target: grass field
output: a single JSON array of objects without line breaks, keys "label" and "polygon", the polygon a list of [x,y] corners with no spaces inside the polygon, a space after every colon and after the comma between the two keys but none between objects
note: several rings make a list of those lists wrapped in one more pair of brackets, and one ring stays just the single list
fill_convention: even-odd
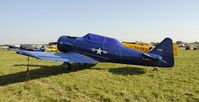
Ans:
[{"label": "grass field", "polygon": [[33,102],[38,101],[44,101],[51,102],[58,101],[63,102],[67,101],[76,102],[95,102],[102,101],[109,102],[109,101],[118,102],[182,102],[186,101],[191,102],[199,102],[199,51],[188,51],[180,50],[179,55],[175,58],[176,64],[172,69],[159,69],[159,71],[152,71],[152,67],[147,67],[130,65],[118,64],[104,63],[100,63],[95,66],[88,68],[80,68],[77,64],[72,64],[73,69],[69,73],[62,70],[59,62],[43,61],[35,59],[30,58],[30,81],[26,82],[26,73],[27,57],[15,54],[15,52],[11,51],[6,51],[0,50],[0,102],[5,102],[10,101],[15,102],[20,101],[24,102],[29,101]]}]

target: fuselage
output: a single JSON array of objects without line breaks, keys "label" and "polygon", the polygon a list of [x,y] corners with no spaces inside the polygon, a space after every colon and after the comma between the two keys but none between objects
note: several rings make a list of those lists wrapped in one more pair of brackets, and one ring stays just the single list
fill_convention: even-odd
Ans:
[{"label": "fuselage", "polygon": [[102,62],[123,63],[126,64],[145,65],[148,66],[158,66],[159,63],[160,65],[160,61],[152,61],[151,59],[147,59],[147,58],[143,56],[143,52],[142,52],[128,48],[122,45],[118,40],[111,38],[104,38],[104,40],[98,42],[98,41],[84,39],[83,37],[75,37],[65,36],[61,36],[58,40],[58,44],[57,46],[59,51],[64,52],[68,52],[73,51],[89,57],[97,61]]}]

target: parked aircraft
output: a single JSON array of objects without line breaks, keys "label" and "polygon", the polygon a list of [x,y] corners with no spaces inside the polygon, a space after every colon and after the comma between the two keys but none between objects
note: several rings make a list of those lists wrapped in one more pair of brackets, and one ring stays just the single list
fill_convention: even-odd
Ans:
[{"label": "parked aircraft", "polygon": [[96,64],[99,62],[110,62],[115,63],[130,64],[147,66],[162,67],[169,68],[167,67],[172,67],[174,66],[173,45],[172,41],[170,38],[166,38],[158,45],[151,51],[147,53],[132,49],[124,46],[117,40],[113,38],[103,36],[89,33],[82,37],[61,36],[58,40],[57,43],[57,47],[60,52],[38,52],[19,50],[16,52],[19,54],[43,60],[51,60],[55,61],[64,62],[62,67],[68,70],[72,68],[71,67],[70,62],[79,63],[80,65],[91,64]]},{"label": "parked aircraft", "polygon": [[129,48],[130,48],[141,51],[147,53],[145,52],[150,52],[154,47],[154,46],[147,44],[138,43],[134,42],[122,42],[122,46],[123,45]]},{"label": "parked aircraft", "polygon": [[199,42],[195,41],[197,42],[189,43],[185,44],[185,50],[199,50]]},{"label": "parked aircraft", "polygon": [[11,45],[7,46],[10,48],[7,49],[11,50],[15,50],[20,48],[20,45],[16,44],[18,45]]},{"label": "parked aircraft", "polygon": [[47,45],[49,46],[46,46],[45,51],[50,52],[58,52],[57,46],[57,42],[51,42]]},{"label": "parked aircraft", "polygon": [[[150,52],[154,47],[155,49],[155,46],[144,43],[130,42],[122,42],[122,45],[126,46],[126,47],[141,51],[146,53]],[[178,52],[178,51],[176,43],[173,43],[173,50],[174,56],[177,56]]]}]

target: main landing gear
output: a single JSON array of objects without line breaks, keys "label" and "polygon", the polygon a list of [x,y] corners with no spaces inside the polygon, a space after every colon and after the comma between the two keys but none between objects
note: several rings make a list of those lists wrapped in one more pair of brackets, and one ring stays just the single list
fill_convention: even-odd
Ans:
[{"label": "main landing gear", "polygon": [[[70,63],[68,62],[64,62],[62,65],[62,69],[65,71],[67,71],[71,70],[72,67]],[[97,64],[93,64],[81,63],[76,63],[82,68],[89,68],[96,65]],[[75,65],[74,64],[74,66],[75,66]]]},{"label": "main landing gear", "polygon": [[79,63],[80,68],[81,67],[84,67],[88,64],[83,63]]},{"label": "main landing gear", "polygon": [[[64,62],[62,65],[62,69],[66,71],[72,70],[70,69],[72,68],[70,63],[68,62]],[[77,64],[81,67],[84,67],[88,65],[89,64],[83,63],[79,63]]]},{"label": "main landing gear", "polygon": [[66,70],[67,71],[71,69],[71,66],[69,62],[64,62],[62,65],[62,69]]}]

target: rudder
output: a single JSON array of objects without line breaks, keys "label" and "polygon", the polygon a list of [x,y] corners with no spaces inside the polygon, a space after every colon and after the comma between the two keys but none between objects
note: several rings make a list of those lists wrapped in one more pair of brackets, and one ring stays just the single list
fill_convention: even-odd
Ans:
[{"label": "rudder", "polygon": [[150,53],[162,56],[162,58],[165,62],[166,60],[166,64],[162,64],[159,66],[164,67],[173,67],[174,65],[174,58],[173,47],[173,43],[171,38],[165,38],[164,40],[151,51],[148,53]]}]

